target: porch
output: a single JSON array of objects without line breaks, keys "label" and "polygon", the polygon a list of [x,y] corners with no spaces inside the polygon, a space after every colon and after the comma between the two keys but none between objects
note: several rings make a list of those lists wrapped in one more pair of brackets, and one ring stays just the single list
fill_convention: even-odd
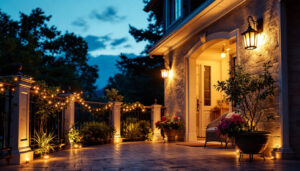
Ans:
[{"label": "porch", "polygon": [[71,149],[51,154],[50,160],[41,159],[35,160],[27,164],[23,164],[18,166],[10,166],[0,167],[0,170],[19,170],[23,169],[30,170],[297,170],[300,166],[300,161],[286,160],[264,160],[258,157],[252,162],[245,160],[239,162],[233,149],[220,149],[212,146],[207,148],[199,147],[193,147],[178,145],[171,143],[122,143],[120,144],[111,144],[88,147],[80,149]]}]

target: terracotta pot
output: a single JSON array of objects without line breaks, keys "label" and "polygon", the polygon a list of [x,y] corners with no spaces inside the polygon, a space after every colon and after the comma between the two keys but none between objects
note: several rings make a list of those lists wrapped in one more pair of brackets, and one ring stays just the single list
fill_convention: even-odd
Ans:
[{"label": "terracotta pot", "polygon": [[235,136],[235,142],[238,147],[241,151],[242,152],[248,154],[256,154],[261,153],[265,150],[267,146],[268,140],[270,133],[268,132],[264,132],[260,131],[262,132],[250,132],[240,133]]},{"label": "terracotta pot", "polygon": [[165,133],[168,138],[168,142],[176,142],[178,137],[177,134],[178,136],[178,130],[172,129],[167,129],[163,131],[165,132]]}]

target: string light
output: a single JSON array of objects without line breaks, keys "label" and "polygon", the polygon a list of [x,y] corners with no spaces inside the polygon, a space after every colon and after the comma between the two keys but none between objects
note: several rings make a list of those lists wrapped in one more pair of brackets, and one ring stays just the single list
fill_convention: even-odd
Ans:
[{"label": "string light", "polygon": [[[58,110],[62,110],[67,107],[67,106],[71,101],[75,101],[77,102],[86,109],[86,111],[93,113],[97,113],[106,111],[112,109],[113,105],[112,103],[107,103],[100,107],[95,107],[91,106],[91,103],[85,101],[81,96],[83,95],[83,91],[78,92],[74,92],[72,96],[68,97],[57,97],[57,95],[61,93],[65,93],[65,90],[60,90],[59,88],[55,89],[54,88],[55,93],[52,91],[46,88],[42,88],[42,91],[38,91],[41,89],[38,85],[33,85],[32,88],[33,92],[44,100],[48,105],[52,105],[52,107],[58,109]],[[134,102],[136,103],[128,104],[123,104],[121,110],[124,112],[128,112],[139,109],[140,109],[142,113],[146,111],[145,106],[138,102]],[[1,83],[0,86],[1,88]]]}]

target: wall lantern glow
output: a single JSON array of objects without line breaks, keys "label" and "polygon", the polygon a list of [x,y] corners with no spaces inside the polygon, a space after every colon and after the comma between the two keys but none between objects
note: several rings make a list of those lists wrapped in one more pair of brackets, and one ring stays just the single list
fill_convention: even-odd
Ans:
[{"label": "wall lantern glow", "polygon": [[162,79],[163,77],[164,79],[168,77],[169,75],[169,70],[167,69],[162,69],[161,72]]},{"label": "wall lantern glow", "polygon": [[[242,34],[244,41],[244,43],[245,49],[250,50],[256,49],[257,48],[258,32],[259,34],[262,30],[262,19],[255,21],[253,17],[252,16],[248,16],[248,29],[244,32]],[[253,28],[252,26],[253,24]]]}]

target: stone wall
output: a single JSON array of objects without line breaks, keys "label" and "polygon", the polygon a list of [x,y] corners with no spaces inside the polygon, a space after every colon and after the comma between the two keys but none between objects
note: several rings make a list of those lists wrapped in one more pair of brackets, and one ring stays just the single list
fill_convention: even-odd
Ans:
[{"label": "stone wall", "polygon": [[[208,36],[211,34],[221,32],[230,32],[239,28],[240,33],[246,30],[248,26],[247,19],[248,16],[263,17],[264,25],[262,37],[263,41],[260,43],[258,48],[254,50],[244,50],[243,43],[241,37],[238,37],[239,42],[237,42],[238,50],[238,63],[244,66],[247,71],[251,73],[258,73],[262,71],[261,67],[264,62],[271,60],[272,64],[273,64],[272,73],[276,81],[276,85],[278,88],[279,70],[280,49],[279,42],[279,30],[280,26],[279,19],[278,0],[248,0],[240,6],[235,9],[205,29],[196,34],[195,36],[185,42],[180,46],[170,52],[165,58],[167,64],[171,58],[172,62],[172,67],[174,74],[174,79],[165,81],[165,104],[170,115],[175,114],[179,114],[185,117],[185,89],[186,91],[185,82],[186,77],[185,62],[185,57],[187,53],[194,45],[200,41],[200,35],[206,32]],[[275,121],[268,127],[273,133],[273,142],[270,144],[278,144],[280,139],[279,108],[279,93],[277,88],[276,95],[272,102],[271,108],[273,108],[277,116]]]}]

